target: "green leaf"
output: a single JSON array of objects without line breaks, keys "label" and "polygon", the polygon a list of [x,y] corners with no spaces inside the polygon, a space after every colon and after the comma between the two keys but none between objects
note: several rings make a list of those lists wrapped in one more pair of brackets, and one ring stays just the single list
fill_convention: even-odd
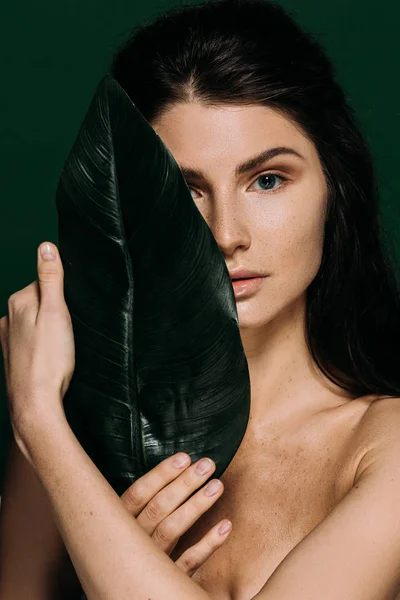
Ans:
[{"label": "green leaf", "polygon": [[224,258],[208,226],[198,209],[175,160],[160,138],[116,81],[107,75],[99,85],[60,178],[56,199],[59,220],[58,245],[64,268],[64,294],[73,324],[76,352],[75,372],[64,398],[66,416],[80,443],[119,495],[134,481],[167,457],[184,450],[195,460],[207,455],[216,462],[215,477],[220,477],[234,456],[243,438],[248,422],[250,406],[250,387],[248,367],[241,341],[234,293]]}]

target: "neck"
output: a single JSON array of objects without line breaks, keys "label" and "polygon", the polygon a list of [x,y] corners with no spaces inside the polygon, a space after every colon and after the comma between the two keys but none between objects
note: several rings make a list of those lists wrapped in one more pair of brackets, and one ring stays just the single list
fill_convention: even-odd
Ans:
[{"label": "neck", "polygon": [[305,300],[291,306],[260,328],[241,328],[240,333],[249,368],[251,389],[251,405],[249,426],[256,428],[274,420],[282,420],[301,413],[306,415],[333,403],[340,404],[348,400],[349,396],[345,391],[328,380],[317,368],[312,358],[306,342],[305,315]]}]

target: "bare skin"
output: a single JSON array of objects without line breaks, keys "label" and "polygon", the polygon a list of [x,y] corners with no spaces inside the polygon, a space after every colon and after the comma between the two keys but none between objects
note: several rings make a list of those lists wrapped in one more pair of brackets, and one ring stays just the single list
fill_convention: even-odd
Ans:
[{"label": "bare skin", "polygon": [[214,600],[248,600],[258,593],[287,554],[319,523],[324,519],[352,487],[357,466],[365,450],[363,442],[362,422],[373,396],[329,407],[322,407],[320,412],[311,413],[306,417],[295,417],[272,423],[269,427],[248,430],[238,452],[221,478],[225,489],[224,495],[180,539],[171,556],[173,558],[194,544],[212,524],[223,517],[229,517],[234,526],[229,540],[197,570],[193,577]]},{"label": "bare skin", "polygon": [[[34,326],[30,315],[36,315],[37,299],[30,286],[19,292],[9,338],[5,322],[2,343],[10,339],[14,366],[10,387],[18,445],[40,478],[57,513],[57,523],[89,599],[129,597],[140,590],[141,598],[235,600],[320,600],[321,596],[331,600],[394,600],[399,583],[400,545],[400,494],[399,443],[400,398],[386,399],[371,396],[355,399],[325,380],[312,365],[304,337],[305,292],[318,270],[321,258],[327,199],[325,180],[313,145],[290,121],[262,106],[205,108],[197,102],[173,106],[153,125],[183,169],[203,170],[203,180],[188,180],[198,206],[210,226],[230,268],[250,268],[268,276],[256,293],[237,298],[240,329],[250,371],[252,402],[249,425],[240,448],[222,478],[225,494],[192,525],[171,552],[173,561],[194,544],[222,518],[233,521],[232,535],[188,578],[152,542],[95,469],[65,423],[54,373],[58,372],[64,394],[73,362],[58,350],[72,348],[70,329],[61,324],[66,315],[62,297],[62,270],[59,262],[51,275],[42,269],[42,298]],[[264,150],[286,145],[303,155],[303,159],[281,155],[235,178],[235,166]],[[30,367],[16,349],[24,345],[37,355],[34,380],[53,374],[44,391],[32,393],[32,382],[24,378]],[[272,178],[274,191],[258,189],[257,180],[266,171],[289,178],[283,186]],[[62,471],[54,457],[61,446],[64,450]],[[74,495],[63,493],[63,489],[74,490]]]},{"label": "bare skin", "polygon": [[[282,560],[338,503],[352,487],[357,467],[365,451],[366,438],[363,434],[363,417],[376,396],[355,399],[323,377],[313,366],[305,341],[304,323],[305,291],[317,273],[321,259],[327,200],[326,182],[315,147],[299,128],[276,111],[262,106],[228,106],[210,107],[195,102],[171,106],[152,125],[167,146],[182,169],[200,171],[204,177],[185,176],[193,198],[212,231],[230,269],[240,266],[270,275],[254,295],[236,299],[242,340],[249,366],[252,394],[249,426],[239,450],[221,479],[225,488],[224,496],[199,519],[179,541],[171,557],[177,555],[195,542],[218,518],[229,517],[235,525],[229,540],[197,570],[194,579],[216,600],[248,600],[259,591]],[[305,160],[285,153],[262,163],[239,176],[234,174],[235,166],[267,149],[284,146],[295,149]],[[288,181],[262,178],[266,173],[286,177]]]}]

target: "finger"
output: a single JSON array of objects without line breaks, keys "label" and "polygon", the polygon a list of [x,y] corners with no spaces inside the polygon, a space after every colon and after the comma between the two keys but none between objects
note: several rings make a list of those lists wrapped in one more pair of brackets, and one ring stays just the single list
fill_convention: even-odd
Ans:
[{"label": "finger", "polygon": [[63,286],[64,288],[64,273],[61,259],[57,247],[49,242],[45,242],[39,246],[37,254],[37,261],[38,279],[40,298],[40,309],[57,308],[64,302]]},{"label": "finger", "polygon": [[203,514],[214,504],[223,493],[224,489],[223,483],[217,479],[213,479],[205,486],[161,522],[153,531],[152,538],[155,542],[164,552],[171,553],[178,540],[199,518]]},{"label": "finger", "polygon": [[[179,476],[191,463],[191,458],[187,453],[180,452],[165,459],[150,471],[141,477],[136,481],[122,494],[121,498],[126,506],[133,516],[137,516],[154,496],[158,492],[168,484]],[[176,461],[180,463],[179,466],[174,466]]]},{"label": "finger", "polygon": [[[175,563],[179,568],[191,577],[195,572],[217,549],[221,547],[228,538],[233,526],[229,520],[223,520],[215,526],[197,543],[184,552]],[[223,533],[219,532],[220,528],[226,524],[230,527]]]},{"label": "finger", "polygon": [[[208,478],[214,471],[216,467],[215,463],[210,458],[202,458],[193,465],[185,470],[177,479],[173,481],[155,495],[148,503],[137,517],[137,519],[142,528],[151,536],[155,529],[161,522],[181,505],[199,486],[203,485]],[[202,466],[207,466],[207,471],[202,470]]]}]

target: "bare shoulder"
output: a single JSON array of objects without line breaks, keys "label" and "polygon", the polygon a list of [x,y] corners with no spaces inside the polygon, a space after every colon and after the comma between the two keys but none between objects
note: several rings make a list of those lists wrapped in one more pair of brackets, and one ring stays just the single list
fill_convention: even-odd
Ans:
[{"label": "bare shoulder", "polygon": [[329,513],[284,558],[255,598],[264,599],[270,598],[308,600],[320,598],[362,600],[399,600],[400,580],[400,397],[388,396],[370,396],[345,402],[335,411],[340,424],[339,434],[346,435],[351,447],[340,445],[341,450],[353,461],[353,451],[363,447],[364,451],[353,485]]},{"label": "bare shoulder", "polygon": [[376,461],[378,456],[384,460],[398,460],[400,465],[400,397],[379,395],[370,398],[367,409],[359,425],[357,435],[362,451],[356,470],[355,481],[359,478],[366,468],[371,466]]},{"label": "bare shoulder", "polygon": [[376,444],[387,441],[387,435],[397,432],[396,437],[400,438],[399,434],[400,420],[400,397],[388,396],[375,396],[370,398],[367,409],[360,423],[360,432],[366,445],[366,450],[376,446]]}]

